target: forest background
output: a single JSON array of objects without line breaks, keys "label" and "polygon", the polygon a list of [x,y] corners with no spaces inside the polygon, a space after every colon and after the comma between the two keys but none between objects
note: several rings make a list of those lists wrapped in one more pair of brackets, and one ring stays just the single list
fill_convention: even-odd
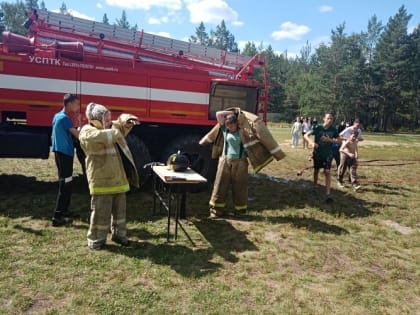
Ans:
[{"label": "forest background", "polygon": [[[269,111],[273,120],[277,121],[292,122],[296,116],[322,117],[325,112],[334,112],[337,121],[349,121],[357,117],[361,119],[365,129],[373,131],[419,131],[420,127],[420,23],[416,26],[412,32],[408,34],[408,24],[412,16],[403,5],[384,25],[374,14],[367,22],[367,30],[363,30],[358,33],[347,34],[344,22],[331,30],[330,43],[321,45],[314,50],[308,42],[297,57],[290,57],[286,53],[276,54],[270,45],[264,49],[262,43],[248,42],[240,52],[234,36],[227,28],[223,19],[215,30],[207,30],[204,23],[200,23],[188,41],[251,56],[259,52],[264,53],[267,59],[269,89]],[[27,31],[22,25],[26,18],[26,13],[33,9],[48,9],[42,0],[38,5],[38,0],[2,1],[0,13],[0,29],[26,35]],[[133,25],[128,21],[124,9],[120,18],[112,24],[105,13],[102,22],[136,30],[137,24]],[[64,1],[59,11],[64,14],[69,14]],[[257,78],[262,74],[256,73]]]}]

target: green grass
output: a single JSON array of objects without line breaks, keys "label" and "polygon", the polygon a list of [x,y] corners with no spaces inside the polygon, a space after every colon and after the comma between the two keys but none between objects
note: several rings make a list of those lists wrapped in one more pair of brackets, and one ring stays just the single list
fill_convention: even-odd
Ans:
[{"label": "green grass", "polygon": [[[333,181],[334,204],[325,204],[323,200],[323,175],[320,179],[321,187],[314,193],[311,188],[312,172],[310,168],[297,177],[297,171],[310,164],[307,160],[308,150],[290,148],[289,129],[272,125],[272,132],[287,154],[284,160],[271,163],[259,174],[251,174],[249,191],[251,199],[247,215],[239,220],[211,221],[207,219],[209,191],[188,195],[188,213],[190,222],[185,228],[192,242],[180,230],[177,242],[166,243],[166,218],[162,215],[152,216],[153,199],[150,186],[127,195],[127,207],[129,236],[133,243],[128,249],[109,242],[103,251],[90,251],[86,244],[90,198],[83,178],[76,175],[71,209],[82,216],[71,227],[51,228],[50,219],[57,191],[56,172],[53,160],[0,159],[0,314],[165,314],[169,312],[176,314],[417,314],[420,307],[420,183],[420,136],[364,134],[366,142],[361,145],[359,175],[363,190],[356,193],[349,189],[339,190]],[[409,229],[398,231],[389,222]],[[75,163],[77,175],[81,169]]]}]

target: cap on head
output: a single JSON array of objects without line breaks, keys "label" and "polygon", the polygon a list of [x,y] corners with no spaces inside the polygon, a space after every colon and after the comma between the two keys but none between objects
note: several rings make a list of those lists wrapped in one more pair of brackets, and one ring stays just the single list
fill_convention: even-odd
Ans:
[{"label": "cap on head", "polygon": [[88,104],[86,110],[86,116],[88,120],[98,120],[102,122],[103,120],[104,115],[109,111],[105,106],[91,102],[91,103]]}]

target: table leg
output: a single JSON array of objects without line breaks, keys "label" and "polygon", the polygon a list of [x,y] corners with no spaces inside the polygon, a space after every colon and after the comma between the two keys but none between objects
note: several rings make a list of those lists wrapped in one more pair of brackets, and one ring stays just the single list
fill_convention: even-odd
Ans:
[{"label": "table leg", "polygon": [[179,193],[176,193],[175,200],[175,230],[174,239],[177,240],[178,227],[179,221],[180,204],[180,200]]},{"label": "table leg", "polygon": [[168,185],[168,207],[167,211],[168,215],[167,222],[167,242],[171,241],[170,240],[170,225],[171,207],[171,200],[172,194],[171,185]]},{"label": "table leg", "polygon": [[156,174],[154,172],[153,177],[153,209],[152,214],[153,216],[156,215],[156,200],[157,186],[156,182],[157,182]]}]

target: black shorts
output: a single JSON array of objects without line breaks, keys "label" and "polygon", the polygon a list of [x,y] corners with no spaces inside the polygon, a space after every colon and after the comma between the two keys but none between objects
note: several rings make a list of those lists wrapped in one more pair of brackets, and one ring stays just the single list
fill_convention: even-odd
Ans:
[{"label": "black shorts", "polygon": [[325,170],[330,170],[331,168],[332,157],[326,158],[319,159],[321,158],[314,157],[313,161],[314,163],[314,169],[319,169],[323,168]]}]

